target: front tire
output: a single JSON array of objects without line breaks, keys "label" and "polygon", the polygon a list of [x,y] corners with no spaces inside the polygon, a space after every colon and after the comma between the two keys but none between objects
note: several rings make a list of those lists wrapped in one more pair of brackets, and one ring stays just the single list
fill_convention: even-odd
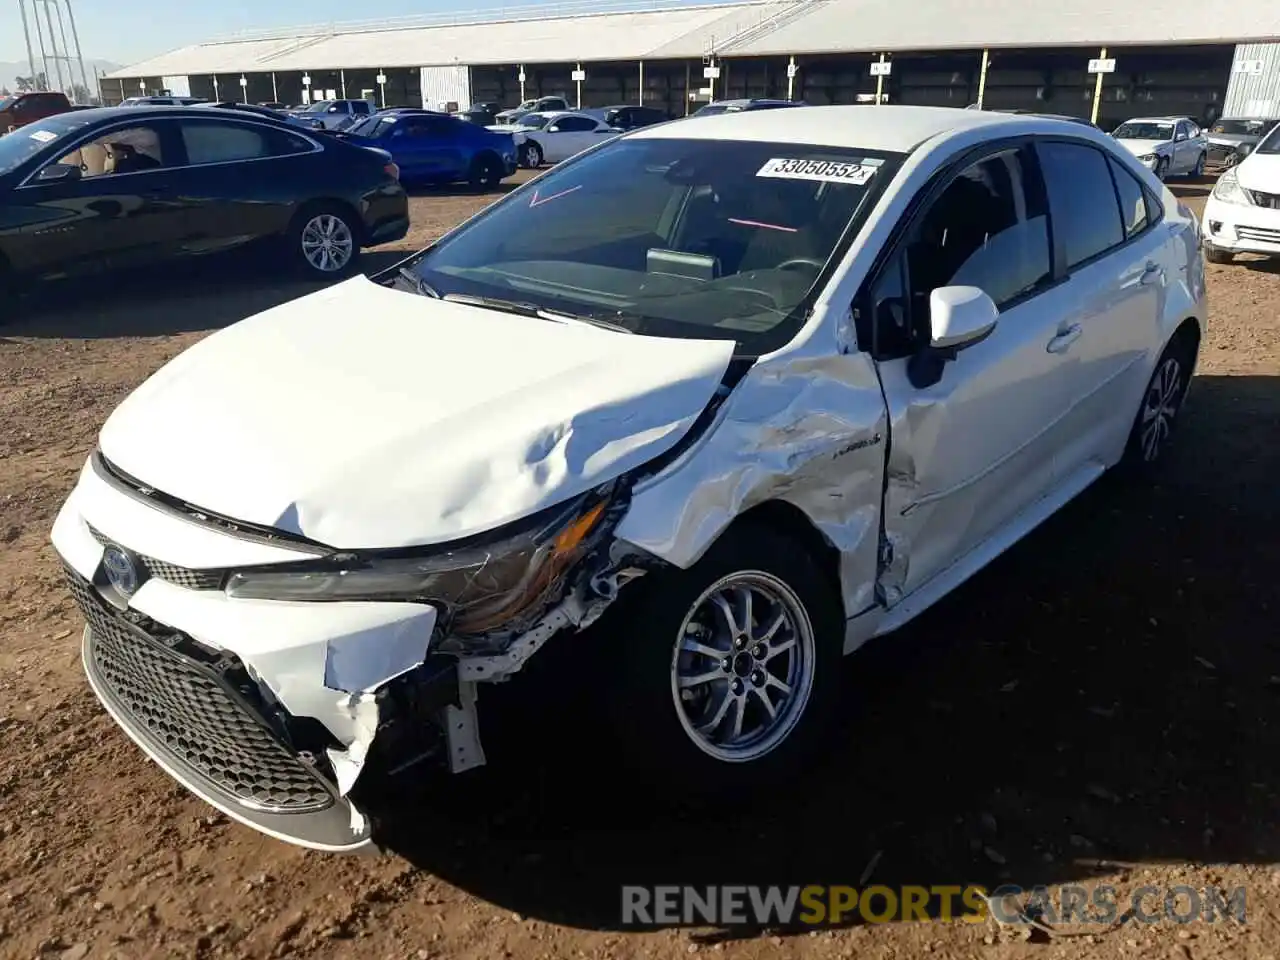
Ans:
[{"label": "front tire", "polygon": [[306,208],[296,217],[288,238],[289,247],[300,271],[313,279],[333,280],[347,276],[355,269],[360,253],[359,226],[353,213],[335,204],[320,204]]},{"label": "front tire", "polygon": [[528,142],[522,147],[521,156],[521,161],[522,165],[529,169],[537,169],[542,165],[544,157],[542,149],[538,143],[534,142]]},{"label": "front tire", "polygon": [[1232,263],[1234,260],[1234,255],[1231,251],[1222,249],[1208,244],[1205,248],[1205,258],[1210,263],[1223,265]]},{"label": "front tire", "polygon": [[635,768],[635,783],[652,784],[665,795],[695,803],[790,786],[819,750],[837,704],[844,623],[836,587],[799,543],[764,526],[745,524],[727,531],[698,563],[686,571],[663,571],[645,576],[602,624],[598,642],[609,646],[615,683],[606,691],[607,709],[620,758]]},{"label": "front tire", "polygon": [[1159,181],[1163,182],[1167,180],[1170,163],[1168,159],[1163,157],[1158,159],[1154,171],[1155,175]]},{"label": "front tire", "polygon": [[1198,179],[1203,178],[1207,162],[1207,153],[1201,152],[1198,157],[1196,165],[1192,173],[1192,177]]}]

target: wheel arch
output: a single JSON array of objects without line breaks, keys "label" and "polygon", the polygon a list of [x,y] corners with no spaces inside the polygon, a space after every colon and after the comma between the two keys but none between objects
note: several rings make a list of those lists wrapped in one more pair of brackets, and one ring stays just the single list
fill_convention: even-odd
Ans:
[{"label": "wheel arch", "polygon": [[800,544],[818,566],[840,607],[844,612],[844,603],[841,576],[841,552],[818,527],[804,510],[787,500],[772,499],[763,502],[743,512],[724,528],[715,539],[722,539],[729,531],[756,526],[765,527]]},{"label": "wheel arch", "polygon": [[301,227],[304,217],[318,210],[329,208],[338,208],[350,215],[351,225],[356,233],[356,238],[362,247],[367,240],[366,226],[363,218],[355,206],[351,202],[338,197],[327,197],[308,200],[299,206],[290,220],[288,229],[289,233]]}]

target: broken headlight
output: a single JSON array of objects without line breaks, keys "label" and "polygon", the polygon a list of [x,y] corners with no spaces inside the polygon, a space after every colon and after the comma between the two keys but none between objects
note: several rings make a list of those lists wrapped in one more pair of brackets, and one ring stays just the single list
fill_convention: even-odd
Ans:
[{"label": "broken headlight", "polygon": [[519,529],[484,540],[416,550],[341,552],[320,560],[246,568],[230,574],[225,590],[232,598],[289,601],[401,601],[430,603],[442,608],[450,634],[472,636],[496,629],[543,603],[559,584],[564,573],[582,557],[593,542],[608,500],[586,497],[520,524]]}]

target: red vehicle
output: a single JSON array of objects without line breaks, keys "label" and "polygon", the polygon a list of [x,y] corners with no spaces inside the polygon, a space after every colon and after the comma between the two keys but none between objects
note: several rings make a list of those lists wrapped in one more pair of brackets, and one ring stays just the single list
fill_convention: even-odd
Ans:
[{"label": "red vehicle", "polygon": [[28,92],[0,98],[0,133],[6,133],[33,122],[58,114],[70,111],[72,107],[67,97],[61,92]]}]

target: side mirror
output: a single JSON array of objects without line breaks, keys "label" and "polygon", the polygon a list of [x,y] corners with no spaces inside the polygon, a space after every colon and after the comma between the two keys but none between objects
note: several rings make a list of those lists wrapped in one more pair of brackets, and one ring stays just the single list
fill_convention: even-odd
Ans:
[{"label": "side mirror", "polygon": [[73,164],[54,163],[47,166],[40,171],[35,178],[36,182],[46,182],[78,181],[81,177],[82,173],[80,166]]},{"label": "side mirror", "polygon": [[946,363],[955,360],[959,353],[987,339],[995,329],[1000,313],[991,297],[978,287],[968,286],[950,286],[933,289],[929,298],[931,339],[929,345],[909,359],[907,371],[911,384],[920,390],[934,385],[941,380]]},{"label": "side mirror", "polygon": [[1188,140],[1188,135],[1184,132],[1178,132],[1175,136],[1175,142],[1180,142]]},{"label": "side mirror", "polygon": [[965,349],[985,339],[994,331],[1000,312],[989,295],[976,286],[951,286],[934,289],[930,295],[931,349],[953,351]]}]

